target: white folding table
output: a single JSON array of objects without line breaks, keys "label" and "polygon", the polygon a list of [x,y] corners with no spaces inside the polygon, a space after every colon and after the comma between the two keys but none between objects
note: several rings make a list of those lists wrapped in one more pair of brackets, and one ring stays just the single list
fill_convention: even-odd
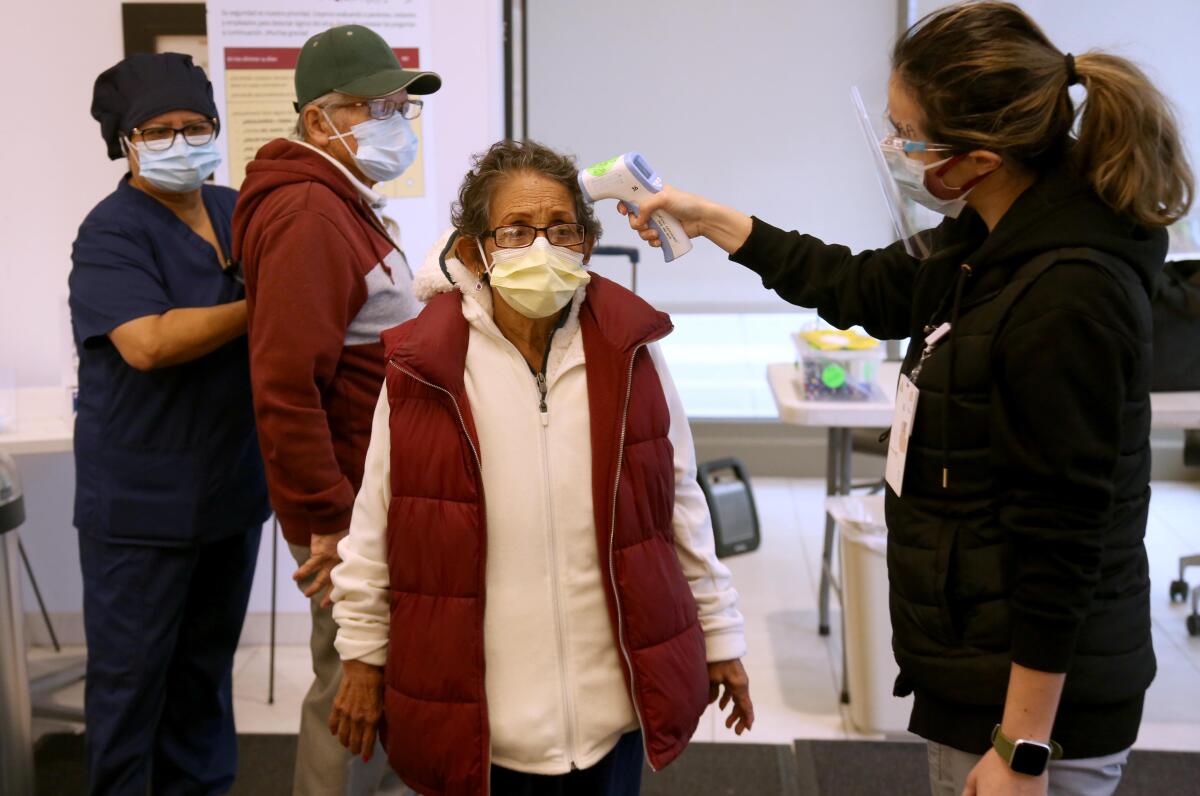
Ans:
[{"label": "white folding table", "polygon": [[[885,428],[891,425],[900,366],[899,362],[883,362],[880,367],[878,380],[884,400],[859,402],[805,399],[796,381],[797,367],[793,362],[768,365],[768,377],[780,420],[786,424],[827,429],[826,496],[847,495],[852,483],[852,433],[855,428]],[[819,598],[819,633],[824,636],[829,634],[829,606],[831,589],[840,593],[840,586],[832,571],[832,559],[836,528],[832,517],[826,513]]]}]

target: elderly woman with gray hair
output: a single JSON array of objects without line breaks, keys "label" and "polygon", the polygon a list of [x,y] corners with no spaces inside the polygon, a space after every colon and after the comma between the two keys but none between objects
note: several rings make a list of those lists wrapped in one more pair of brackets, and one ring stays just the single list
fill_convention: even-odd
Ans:
[{"label": "elderly woman with gray hair", "polygon": [[577,187],[575,162],[535,143],[500,142],[478,157],[462,186],[452,229],[414,280],[414,291],[427,305],[417,318],[384,334],[388,374],[376,408],[364,478],[333,577],[337,642],[345,673],[329,726],[354,753],[370,754],[379,724],[390,762],[408,785],[426,794],[638,794],[643,760],[660,769],[682,753],[709,702],[734,703],[726,724],[740,734],[754,723],[747,678],[740,661],[746,644],[729,571],[716,559],[710,516],[695,479],[695,456],[687,420],[657,343],[672,330],[671,321],[636,296],[584,268],[601,229]]}]

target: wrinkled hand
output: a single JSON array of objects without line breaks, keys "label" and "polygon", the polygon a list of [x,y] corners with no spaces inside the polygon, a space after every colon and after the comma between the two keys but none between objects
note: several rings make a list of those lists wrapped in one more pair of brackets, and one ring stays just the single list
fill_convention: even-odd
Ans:
[{"label": "wrinkled hand", "polygon": [[658,233],[649,227],[649,219],[656,212],[662,210],[675,217],[682,225],[688,237],[693,238],[703,235],[703,216],[710,203],[702,197],[681,191],[669,186],[665,186],[660,192],[643,198],[638,204],[638,215],[632,215],[624,202],[618,202],[618,211],[623,215],[629,216],[630,227],[639,233],[640,237],[654,247],[661,247]]},{"label": "wrinkled hand", "polygon": [[[311,536],[310,557],[293,575],[293,579],[300,584],[305,597],[313,598],[328,589],[321,603],[321,608],[329,608],[332,604],[331,595],[332,591],[331,570],[341,562],[338,555],[337,544],[348,535],[348,530],[337,533]],[[306,587],[303,582],[310,579]]]},{"label": "wrinkled hand", "polygon": [[962,796],[1046,796],[1048,789],[1048,774],[1044,773],[1038,778],[1014,772],[993,748],[985,754],[969,775]]},{"label": "wrinkled hand", "polygon": [[343,661],[343,676],[329,720],[330,731],[353,754],[368,762],[373,753],[378,725],[383,713],[383,668],[354,660]]},{"label": "wrinkled hand", "polygon": [[749,680],[741,661],[737,660],[709,663],[708,668],[710,684],[709,703],[716,701],[720,695],[719,709],[723,712],[732,700],[733,708],[725,722],[726,728],[733,728],[738,736],[751,729],[754,721],[754,712],[749,689]]}]

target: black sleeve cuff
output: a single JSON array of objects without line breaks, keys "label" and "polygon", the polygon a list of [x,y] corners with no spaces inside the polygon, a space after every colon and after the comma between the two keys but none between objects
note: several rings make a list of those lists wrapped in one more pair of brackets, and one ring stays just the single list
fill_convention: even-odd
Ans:
[{"label": "black sleeve cuff", "polygon": [[1081,624],[1073,622],[1047,622],[1020,612],[1013,612],[1012,658],[1013,662],[1029,669],[1052,673],[1065,673],[1071,666]]},{"label": "black sleeve cuff", "polygon": [[756,216],[752,216],[752,231],[740,248],[729,256],[730,260],[748,268],[761,276],[765,276],[764,271],[768,269],[777,270],[781,259],[786,257],[789,233],[763,221]]}]

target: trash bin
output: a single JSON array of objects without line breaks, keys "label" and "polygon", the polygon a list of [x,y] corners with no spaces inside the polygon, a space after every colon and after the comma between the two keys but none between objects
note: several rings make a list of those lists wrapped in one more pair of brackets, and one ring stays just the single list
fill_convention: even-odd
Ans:
[{"label": "trash bin", "polygon": [[899,671],[892,652],[886,556],[887,529],[885,521],[883,496],[863,497],[832,497],[827,500],[827,510],[838,525],[840,541],[841,581],[847,684],[850,698],[849,711],[851,722],[858,731],[865,733],[902,733],[906,731],[911,709],[911,696],[903,699],[893,696],[893,686]]}]

